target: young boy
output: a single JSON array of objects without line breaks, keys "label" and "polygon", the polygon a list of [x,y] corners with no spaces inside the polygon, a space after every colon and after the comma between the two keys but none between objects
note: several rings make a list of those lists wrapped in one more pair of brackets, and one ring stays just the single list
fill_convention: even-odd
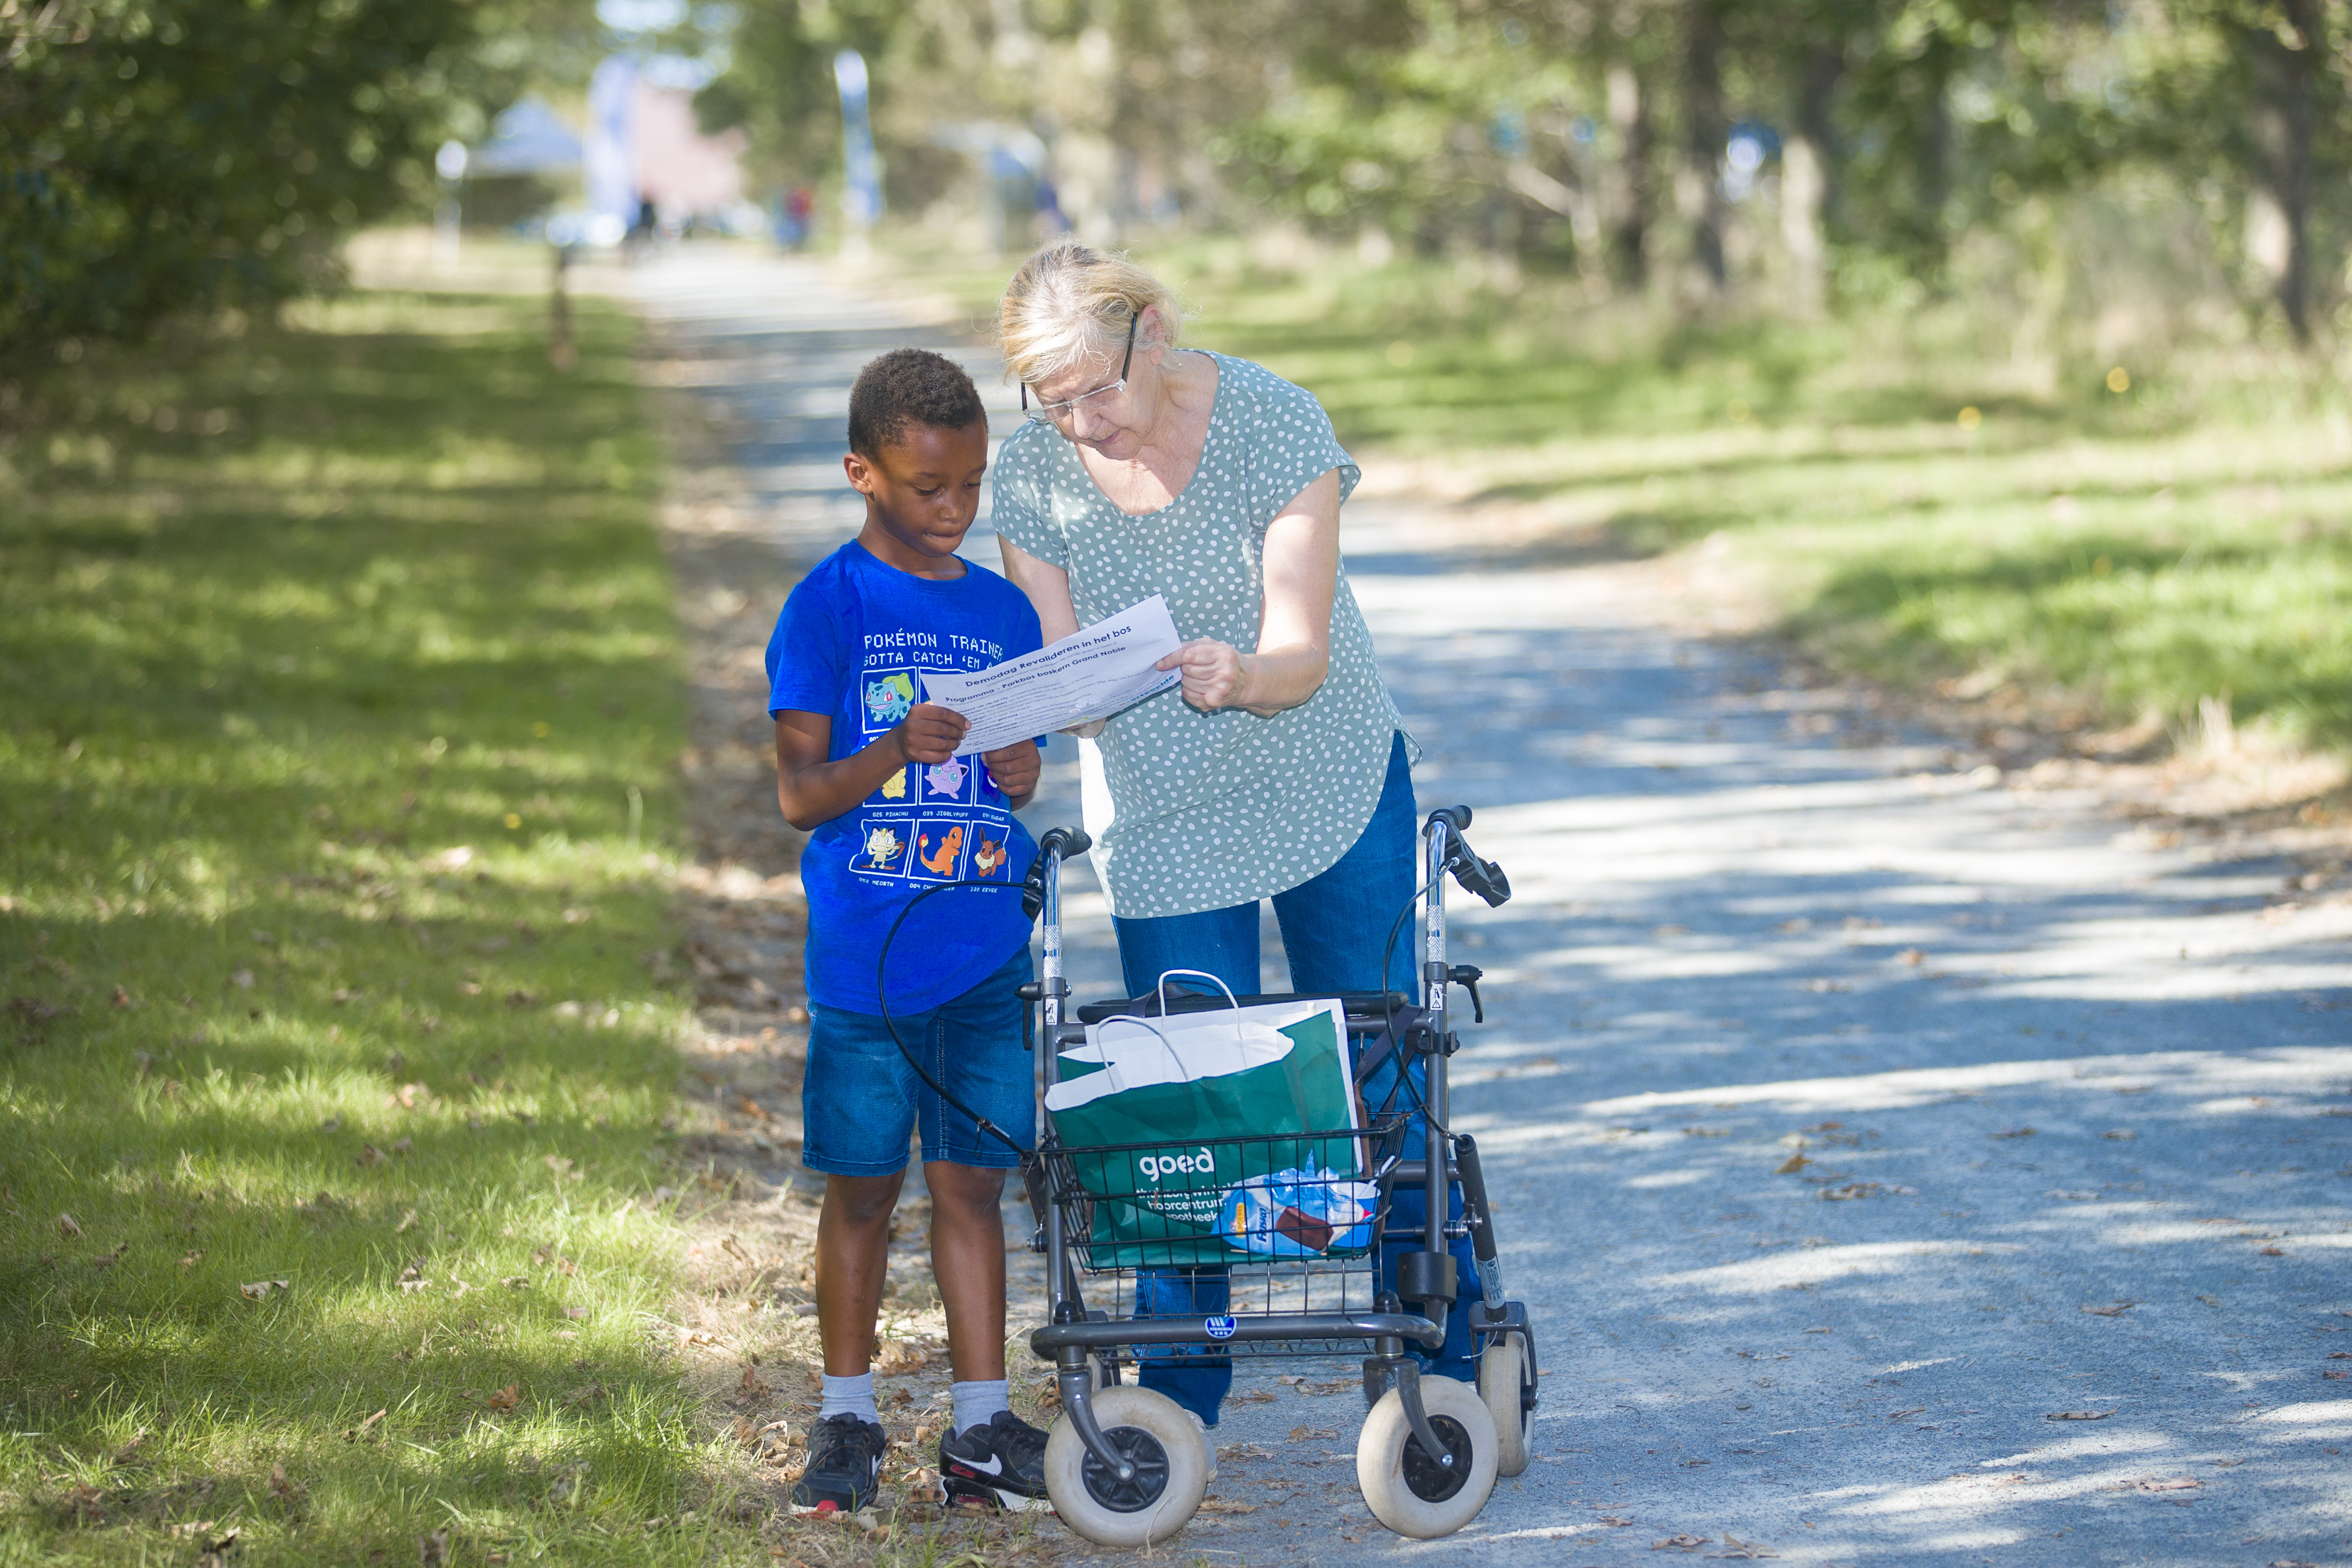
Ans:
[{"label": "young boy", "polygon": [[[790,595],[766,652],[783,816],[811,834],[801,865],[810,911],[805,967],[812,1020],[803,1096],[803,1164],[826,1174],[816,1265],[824,1400],[792,1500],[795,1512],[855,1511],[876,1497],[886,1438],[877,1416],[870,1364],[893,1207],[901,1188],[911,1132],[919,1125],[933,1212],[930,1257],[948,1319],[955,1411],[938,1464],[950,1496],[1044,1510],[1043,1433],[1009,1412],[1004,1367],[1004,1242],[998,1207],[1005,1173],[1019,1155],[922,1083],[879,1017],[877,963],[886,934],[904,912],[882,976],[898,1039],[956,1099],[1024,1144],[1034,1141],[1032,1077],[1016,988],[1032,976],[1020,882],[1036,851],[1013,812],[1029,802],[1041,770],[1034,741],[958,759],[965,720],[920,699],[923,672],[982,669],[1041,646],[1039,619],[1018,589],[953,554],[973,521],[987,459],[987,418],[970,377],[948,359],[921,350],[895,350],[866,366],[851,393],[845,473],[867,507],[863,531],[812,571]],[[959,887],[908,905],[924,888],[969,880],[1000,885]]]}]

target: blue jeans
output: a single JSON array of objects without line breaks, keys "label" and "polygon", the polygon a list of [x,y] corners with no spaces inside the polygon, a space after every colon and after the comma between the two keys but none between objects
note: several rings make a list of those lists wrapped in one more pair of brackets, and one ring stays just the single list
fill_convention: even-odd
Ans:
[{"label": "blue jeans", "polygon": [[[814,1003],[803,1087],[803,1165],[811,1170],[857,1176],[885,1176],[905,1168],[911,1134],[919,1127],[923,1160],[984,1168],[1013,1168],[1022,1156],[922,1083],[879,1017]],[[1035,1119],[1032,1056],[1024,1048],[1020,988],[1034,973],[1025,944],[993,974],[962,994],[929,1010],[891,1016],[899,1036],[935,1081],[1026,1147],[1034,1147]]]},{"label": "blue jeans", "polygon": [[[1369,824],[1338,862],[1311,880],[1272,897],[1296,992],[1307,993],[1392,989],[1415,995],[1418,946],[1412,920],[1402,925],[1382,976],[1381,946],[1418,885],[1416,808],[1402,736],[1393,742],[1383,789]],[[1255,903],[1188,915],[1139,919],[1115,918],[1125,984],[1130,996],[1145,995],[1170,968],[1192,968],[1214,975],[1240,996],[1259,990],[1260,912]],[[1230,1357],[1190,1347],[1139,1347],[1139,1383],[1167,1395],[1213,1427],[1233,1377]],[[1230,1305],[1229,1277],[1223,1268],[1139,1270],[1135,1281],[1137,1316],[1215,1314]],[[1435,1355],[1416,1354],[1431,1371],[1473,1382],[1476,1376],[1475,1348],[1467,1326],[1466,1296],[1476,1278],[1467,1238],[1452,1243],[1462,1291],[1448,1318],[1445,1343]],[[1398,1095],[1398,1061],[1391,1057],[1361,1087],[1367,1109],[1375,1113],[1392,1096],[1410,1105],[1411,1094]],[[1416,1187],[1397,1189],[1391,1202],[1390,1228],[1405,1231],[1424,1224],[1425,1195]],[[1421,1249],[1418,1240],[1381,1246],[1383,1288],[1393,1288],[1398,1255]],[[1423,1159],[1426,1129],[1416,1115],[1406,1136],[1404,1159]],[[1412,1079],[1417,1091],[1423,1071],[1415,1062]]]}]

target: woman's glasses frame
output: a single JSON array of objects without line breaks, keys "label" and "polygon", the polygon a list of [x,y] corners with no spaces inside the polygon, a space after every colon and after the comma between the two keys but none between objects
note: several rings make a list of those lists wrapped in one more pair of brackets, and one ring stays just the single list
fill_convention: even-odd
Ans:
[{"label": "woman's glasses frame", "polygon": [[1123,390],[1127,382],[1140,312],[1132,311],[1118,378],[1074,398],[1053,403],[1040,402],[1034,411],[1028,402],[1030,387],[1026,382],[1022,383],[1022,405],[1024,415],[1031,423],[1052,423],[1082,405],[1094,403]]}]

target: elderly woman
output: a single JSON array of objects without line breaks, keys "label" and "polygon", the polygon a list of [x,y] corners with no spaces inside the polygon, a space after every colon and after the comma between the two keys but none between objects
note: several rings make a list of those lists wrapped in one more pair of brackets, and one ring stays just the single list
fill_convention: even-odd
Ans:
[{"label": "elderly woman", "polygon": [[[1008,578],[1029,596],[1048,643],[1157,593],[1165,597],[1183,643],[1160,667],[1181,670],[1181,684],[1097,727],[1112,816],[1097,833],[1097,866],[1110,900],[1128,993],[1145,994],[1171,968],[1206,970],[1243,995],[1258,991],[1260,900],[1271,898],[1297,992],[1413,989],[1411,936],[1398,941],[1383,975],[1382,941],[1416,887],[1411,743],[1375,664],[1370,637],[1339,558],[1339,507],[1360,476],[1314,396],[1246,360],[1177,347],[1181,317],[1165,286],[1124,258],[1066,241],[1034,255],[1011,280],[999,308],[1002,348],[1031,419],[1004,443],[994,469],[993,513]],[[1146,1363],[1142,1377],[1213,1425],[1232,1372],[1222,1358],[1195,1356]],[[1141,1281],[1138,1310],[1173,1314],[1223,1310],[1224,1276],[1206,1271]],[[1475,1377],[1459,1308],[1437,1370]],[[1401,1224],[1419,1224],[1416,1195],[1403,1193],[1395,1209]]]}]

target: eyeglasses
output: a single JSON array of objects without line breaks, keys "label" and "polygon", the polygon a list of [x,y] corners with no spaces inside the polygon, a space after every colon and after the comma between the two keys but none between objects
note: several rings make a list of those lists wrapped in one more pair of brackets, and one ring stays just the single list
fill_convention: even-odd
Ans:
[{"label": "eyeglasses", "polygon": [[1051,423],[1065,418],[1082,407],[1092,413],[1099,413],[1126,385],[1139,314],[1131,310],[1129,327],[1118,377],[1112,382],[1072,399],[1050,403],[1041,402],[1035,410],[1031,410],[1028,402],[1029,386],[1024,382],[1022,387],[1023,410],[1030,423]]}]

